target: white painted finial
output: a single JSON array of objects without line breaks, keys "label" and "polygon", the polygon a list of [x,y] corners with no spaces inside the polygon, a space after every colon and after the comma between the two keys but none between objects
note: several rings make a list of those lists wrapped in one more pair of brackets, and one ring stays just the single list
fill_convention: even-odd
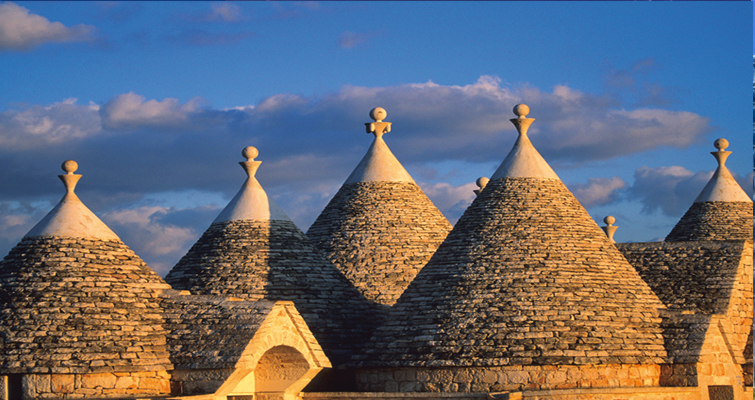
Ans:
[{"label": "white painted finial", "polygon": [[729,144],[728,140],[724,138],[720,138],[714,141],[714,147],[720,151],[725,151],[726,148],[728,148]]},{"label": "white painted finial", "polygon": [[513,109],[514,114],[518,116],[518,118],[522,119],[527,117],[526,116],[529,114],[530,110],[528,106],[524,104],[517,104]]},{"label": "white painted finial", "polygon": [[242,151],[242,156],[248,160],[239,163],[249,177],[254,177],[258,168],[262,162],[253,160],[260,154],[257,148],[252,146],[246,146]]},{"label": "white painted finial", "polygon": [[242,156],[248,160],[246,161],[254,161],[254,160],[259,154],[259,152],[257,148],[252,146],[246,146],[242,151]]},{"label": "white painted finial", "polygon": [[63,162],[61,166],[62,170],[67,173],[64,175],[58,175],[65,187],[67,192],[73,194],[77,183],[82,175],[73,173],[78,169],[78,163],[72,160],[68,160]]},{"label": "white painted finial", "polygon": [[370,111],[369,115],[373,120],[377,122],[382,122],[386,117],[387,119],[387,111],[381,107],[375,107]]},{"label": "white painted finial", "polygon": [[74,173],[78,168],[78,163],[73,160],[67,160],[62,163],[61,167],[63,171],[70,175]]},{"label": "white painted finial", "polygon": [[604,227],[602,227],[602,229],[606,234],[609,240],[613,243],[615,243],[614,237],[615,231],[616,231],[618,227],[612,225],[616,221],[614,217],[609,215],[604,218],[602,221],[608,225]]},{"label": "white painted finial", "polygon": [[375,137],[380,138],[383,134],[391,131],[391,122],[382,122],[387,116],[386,110],[380,107],[375,107],[370,111],[369,116],[376,122],[369,123],[365,123],[367,133],[373,133]]},{"label": "white painted finial", "polygon": [[718,151],[710,153],[716,158],[720,168],[725,166],[725,162],[730,154],[732,154],[732,152],[724,150],[729,146],[728,140],[724,138],[720,138],[714,141],[714,146]]},{"label": "white painted finial", "polygon": [[485,177],[480,177],[475,182],[479,189],[477,189],[473,190],[476,195],[479,195],[489,182],[489,178]]}]

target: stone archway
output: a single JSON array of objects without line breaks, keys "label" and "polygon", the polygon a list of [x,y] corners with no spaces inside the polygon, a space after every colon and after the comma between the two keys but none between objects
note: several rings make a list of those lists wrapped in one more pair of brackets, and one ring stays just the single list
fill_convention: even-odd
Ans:
[{"label": "stone archway", "polygon": [[309,364],[303,355],[293,347],[285,346],[274,346],[263,354],[254,370],[255,384],[255,391],[259,399],[266,398],[280,398],[276,396],[269,397],[264,394],[273,395],[277,393],[281,394],[300,390],[298,383],[310,370]]}]

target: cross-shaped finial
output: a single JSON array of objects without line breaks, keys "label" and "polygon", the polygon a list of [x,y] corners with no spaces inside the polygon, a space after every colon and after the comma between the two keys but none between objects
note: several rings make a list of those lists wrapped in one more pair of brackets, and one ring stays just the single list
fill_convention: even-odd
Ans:
[{"label": "cross-shaped finial", "polygon": [[380,138],[384,133],[390,132],[391,128],[391,122],[382,122],[387,116],[386,110],[380,107],[375,107],[370,111],[369,116],[376,122],[369,123],[365,123],[367,133],[373,133],[376,138]]}]

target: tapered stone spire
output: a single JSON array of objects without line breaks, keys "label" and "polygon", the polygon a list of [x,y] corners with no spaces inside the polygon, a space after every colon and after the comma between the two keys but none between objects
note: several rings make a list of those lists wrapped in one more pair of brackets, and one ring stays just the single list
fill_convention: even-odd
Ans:
[{"label": "tapered stone spire", "polygon": [[[512,120],[521,136],[498,170],[459,220],[445,240],[390,311],[386,321],[373,336],[360,365],[366,368],[448,368],[448,376],[470,376],[469,383],[480,391],[493,391],[495,386],[479,372],[494,366],[498,374],[511,374],[508,381],[521,383],[521,388],[539,384],[535,375],[521,375],[522,366],[534,371],[541,366],[576,366],[585,371],[609,364],[657,364],[665,357],[659,311],[663,305],[530,143],[525,130],[535,119],[525,118],[529,108],[521,104],[514,109],[518,117]],[[600,385],[597,371],[570,379],[592,385]],[[444,385],[448,380],[441,374],[430,375],[423,387]]]},{"label": "tapered stone spire", "polygon": [[716,159],[719,165],[711,178],[688,210],[668,235],[665,241],[708,240],[730,240],[753,239],[753,202],[732,176],[725,164],[726,160],[732,152],[724,150],[730,145],[725,138],[719,138],[713,143],[717,151],[711,153]]},{"label": "tapered stone spire", "polygon": [[391,131],[391,123],[383,121],[388,116],[384,109],[377,107],[370,111],[370,116],[375,122],[365,123],[367,132],[373,134],[375,138],[367,153],[307,232],[309,238],[369,300],[382,305],[393,305],[451,229],[451,225],[427,197],[392,153],[381,136]]},{"label": "tapered stone spire", "polygon": [[295,305],[330,359],[337,365],[346,361],[364,342],[373,327],[372,306],[312,244],[304,234],[267,195],[254,176],[261,162],[253,160],[259,154],[255,147],[246,147],[241,154],[248,160],[240,163],[249,176],[239,192],[186,254],[166,276],[166,281],[179,290],[189,290],[192,294],[230,296],[247,300],[293,301]]},{"label": "tapered stone spire", "polygon": [[[73,191],[81,176],[74,173],[78,167],[76,161],[68,160],[62,166],[66,174],[59,176],[66,188],[65,197],[10,252],[0,264],[0,375],[17,374],[35,374],[70,378],[71,385],[65,391],[75,397],[104,397],[127,393],[113,389],[129,387],[128,396],[164,396],[170,393],[169,371],[172,367],[166,345],[166,330],[163,325],[160,295],[171,288],[81,202]],[[73,388],[74,374],[94,374],[111,373],[112,382],[87,389]],[[43,385],[36,390],[45,390]]]},{"label": "tapered stone spire", "polygon": [[78,169],[78,164],[72,160],[66,160],[61,167],[67,174],[58,176],[66,187],[66,193],[59,203],[35,226],[24,237],[67,237],[92,238],[106,240],[120,240],[116,234],[108,227],[92,212],[85,206],[74,192],[77,183],[82,175],[73,173]]}]

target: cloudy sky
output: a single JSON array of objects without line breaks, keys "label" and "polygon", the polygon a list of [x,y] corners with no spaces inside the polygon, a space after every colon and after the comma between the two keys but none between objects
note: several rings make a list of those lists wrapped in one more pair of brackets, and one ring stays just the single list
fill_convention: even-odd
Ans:
[{"label": "cloudy sky", "polygon": [[492,174],[515,142],[512,107],[522,101],[531,107],[531,140],[597,222],[610,213],[617,218],[617,241],[651,241],[664,237],[696,197],[715,169],[712,141],[723,136],[731,142],[728,166],[752,195],[750,96],[752,3],[748,2],[51,2],[1,2],[0,13],[0,252],[3,257],[63,196],[60,165],[65,159],[75,159],[83,176],[76,190],[80,198],[153,268],[164,275],[204,231],[240,187],[246,176],[238,164],[243,146],[254,145],[260,150],[258,180],[304,232],[361,159],[372,140],[363,130],[370,108],[384,106],[394,127],[385,139],[403,165],[453,224],[472,200],[475,179]]}]

